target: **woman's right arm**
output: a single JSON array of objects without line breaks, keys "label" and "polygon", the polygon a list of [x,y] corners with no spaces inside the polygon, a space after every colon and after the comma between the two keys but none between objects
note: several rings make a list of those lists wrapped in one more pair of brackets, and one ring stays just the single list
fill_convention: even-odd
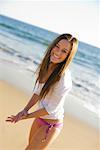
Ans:
[{"label": "woman's right arm", "polygon": [[27,112],[30,108],[36,104],[40,99],[39,93],[40,95],[41,88],[39,88],[38,82],[37,82],[34,89],[33,93],[34,93],[30,100],[23,110]]},{"label": "woman's right arm", "polygon": [[35,87],[33,93],[34,91],[34,93],[27,105],[25,106],[24,110],[27,111],[33,106],[37,103],[37,101],[41,100],[40,99],[40,95],[39,97],[40,91],[41,90],[38,86],[38,83],[36,83]]},{"label": "woman's right arm", "polygon": [[39,95],[38,95],[34,93],[30,100],[23,110],[27,111],[39,101]]}]

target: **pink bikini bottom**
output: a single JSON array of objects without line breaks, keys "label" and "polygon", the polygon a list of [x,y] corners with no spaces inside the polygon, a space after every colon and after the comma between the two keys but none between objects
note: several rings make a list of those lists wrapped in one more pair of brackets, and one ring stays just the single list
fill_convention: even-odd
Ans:
[{"label": "pink bikini bottom", "polygon": [[37,120],[40,124],[44,125],[48,125],[48,127],[46,131],[45,139],[43,140],[46,140],[49,130],[53,129],[51,128],[53,127],[57,127],[58,128],[62,126],[63,126],[63,122],[59,123],[49,123],[45,121],[45,120],[41,118],[37,118]]}]

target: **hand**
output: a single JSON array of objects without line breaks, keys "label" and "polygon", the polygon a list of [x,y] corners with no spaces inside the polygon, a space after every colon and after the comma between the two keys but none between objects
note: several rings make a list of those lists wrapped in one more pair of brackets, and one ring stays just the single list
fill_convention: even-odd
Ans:
[{"label": "hand", "polygon": [[8,116],[6,120],[7,122],[16,123],[18,120],[15,122],[16,118],[16,116],[12,115],[9,117]]},{"label": "hand", "polygon": [[12,115],[9,117],[8,117],[6,121],[8,122],[15,123],[27,116],[28,114],[27,110],[23,110],[16,115],[17,116]]}]

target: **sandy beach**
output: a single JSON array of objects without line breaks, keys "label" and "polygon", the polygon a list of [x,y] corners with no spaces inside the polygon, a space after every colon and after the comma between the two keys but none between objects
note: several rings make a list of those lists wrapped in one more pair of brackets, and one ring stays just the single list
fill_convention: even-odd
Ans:
[{"label": "sandy beach", "polygon": [[[24,120],[19,122],[15,124],[8,123],[4,120],[10,115],[13,115],[20,111],[27,103],[30,98],[31,95],[28,95],[24,92],[11,84],[8,83],[8,82],[1,80],[0,83],[0,111],[1,109],[0,118],[0,150],[24,150],[26,145],[27,145],[28,140],[28,136],[30,129],[32,123],[34,119]],[[51,146],[48,150],[99,150],[100,146],[99,139],[100,139],[98,130],[90,126],[71,116],[67,114],[65,114],[64,122],[64,126],[60,135],[59,136]],[[35,107],[31,109],[33,110],[37,107]]]}]

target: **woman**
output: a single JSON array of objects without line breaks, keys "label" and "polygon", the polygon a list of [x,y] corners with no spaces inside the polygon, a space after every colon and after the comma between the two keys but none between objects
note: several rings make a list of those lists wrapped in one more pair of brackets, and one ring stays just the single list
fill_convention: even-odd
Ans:
[{"label": "woman", "polygon": [[[22,111],[17,114],[18,115],[8,117],[6,121],[8,121],[14,123],[18,122],[20,120],[31,118],[35,118],[32,125],[29,137],[29,141],[28,145],[25,150],[43,150],[49,146],[56,138],[59,134],[63,126],[64,111],[63,104],[64,106],[65,97],[71,89],[72,87],[71,73],[68,67],[76,53],[78,46],[78,42],[76,38],[72,37],[72,35],[68,34],[63,34],[59,36],[48,46],[48,47],[45,55],[39,67],[39,70],[36,82],[35,83],[34,91],[32,97],[28,103]],[[39,103],[39,108],[35,111],[31,113],[28,113],[29,109],[37,103],[38,101]]]}]

